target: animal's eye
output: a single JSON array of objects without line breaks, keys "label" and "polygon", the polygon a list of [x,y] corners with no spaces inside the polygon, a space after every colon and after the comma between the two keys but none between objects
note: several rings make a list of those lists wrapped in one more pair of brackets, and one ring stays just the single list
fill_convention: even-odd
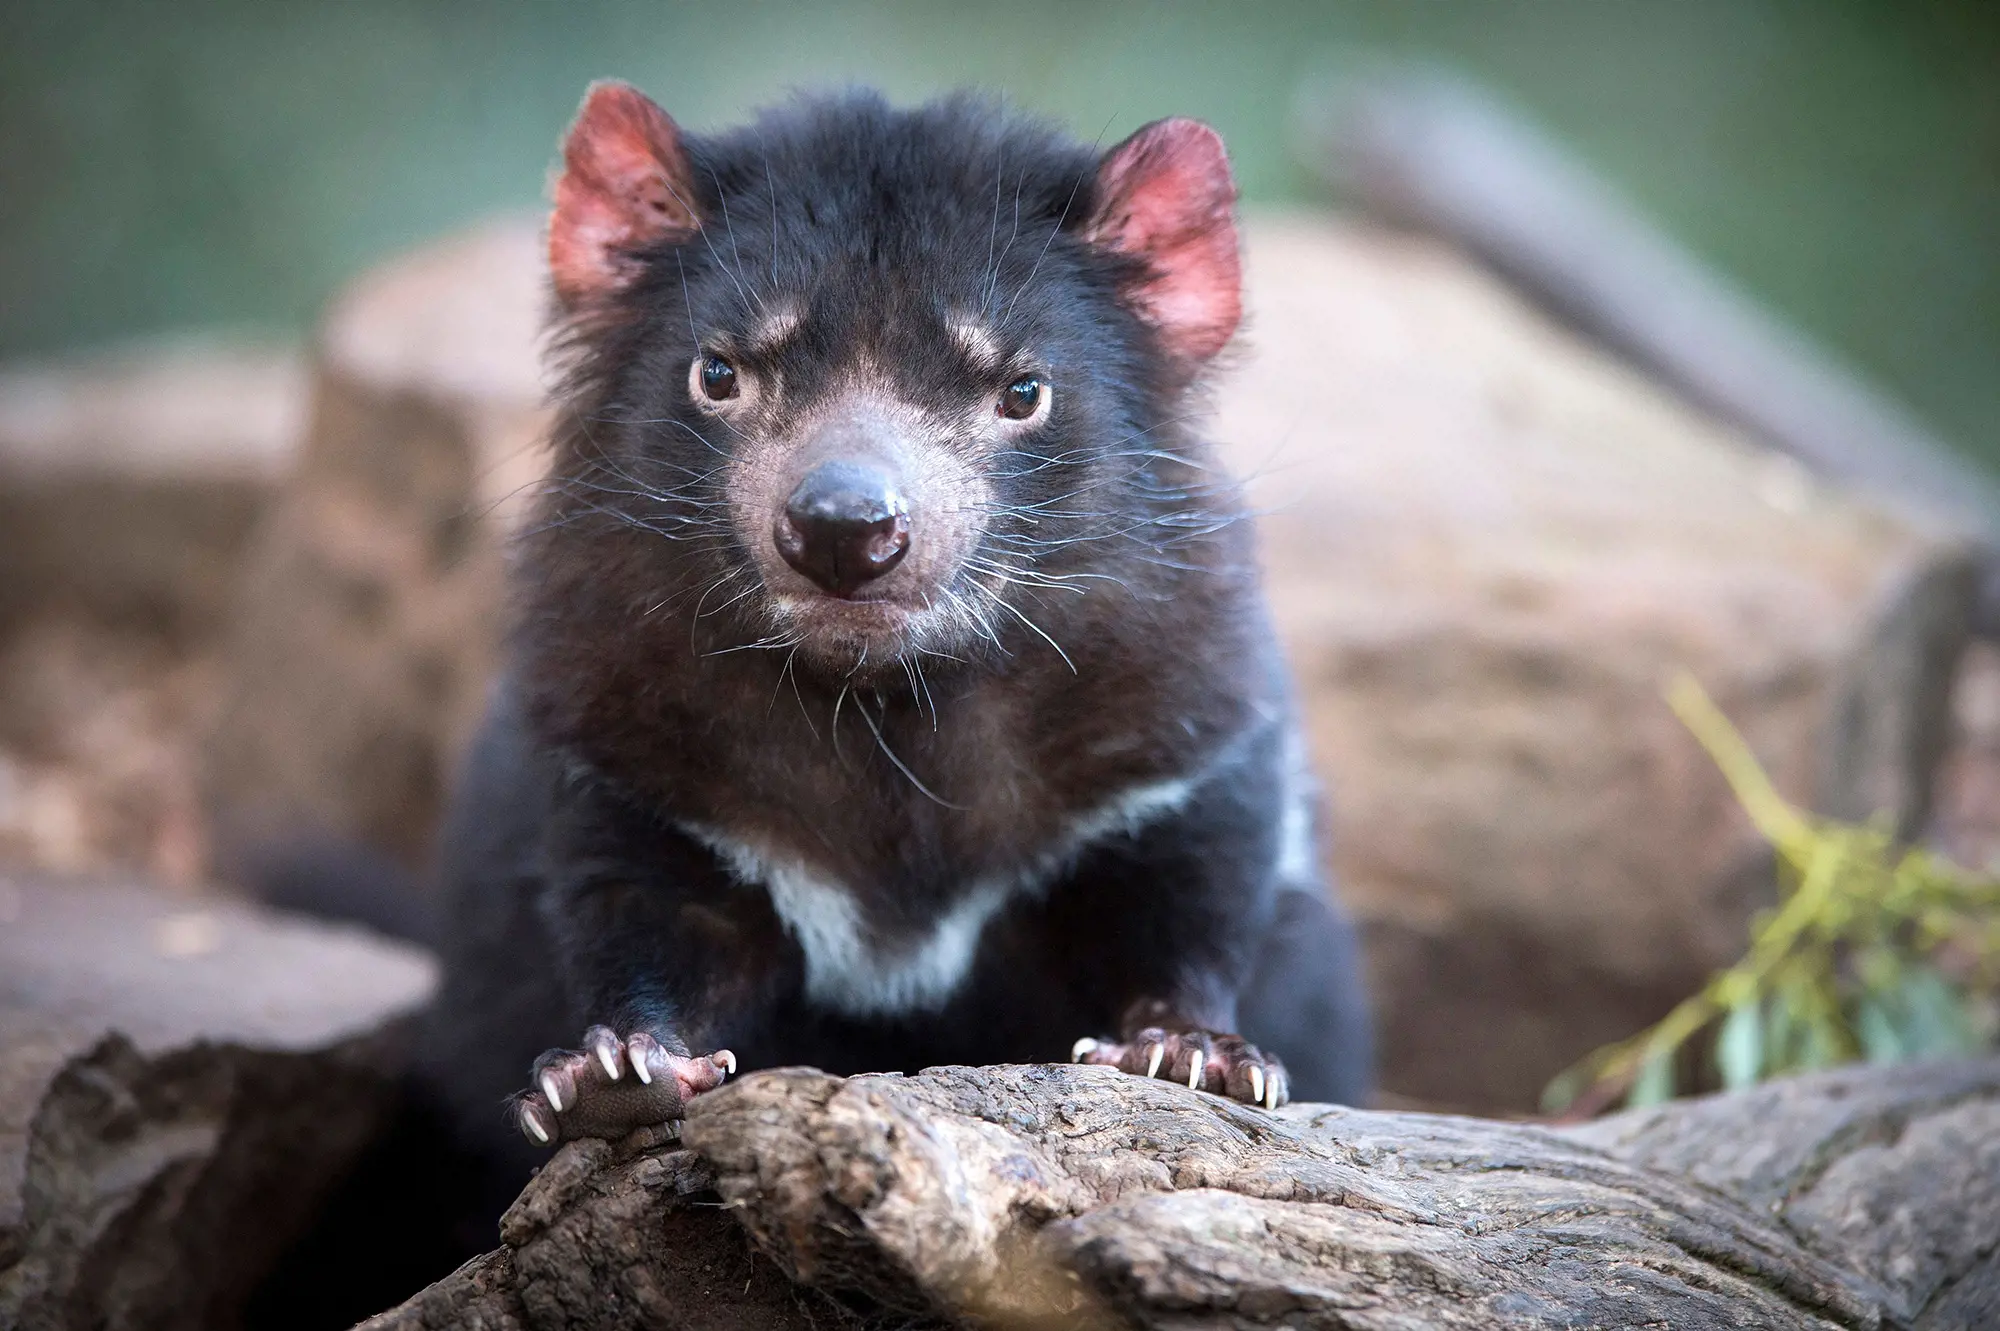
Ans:
[{"label": "animal's eye", "polygon": [[717,356],[706,356],[700,361],[698,376],[701,390],[708,399],[719,401],[735,398],[739,392],[737,371],[729,362]]},{"label": "animal's eye", "polygon": [[998,414],[1008,419],[1024,420],[1035,414],[1048,390],[1039,377],[1025,376],[1009,385],[1001,392],[996,409]]}]

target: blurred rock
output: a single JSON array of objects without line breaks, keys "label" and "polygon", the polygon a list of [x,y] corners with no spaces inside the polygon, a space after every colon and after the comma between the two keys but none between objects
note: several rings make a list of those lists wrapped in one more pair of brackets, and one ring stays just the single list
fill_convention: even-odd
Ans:
[{"label": "blurred rock", "polygon": [[302,361],[290,350],[186,339],[54,363],[11,366],[0,372],[0,595],[0,625],[50,609],[190,636],[221,624],[231,598],[242,543],[295,446],[305,407],[306,383]]},{"label": "blurred rock", "polygon": [[[1969,559],[1946,537],[1916,531],[1741,440],[1538,316],[1486,273],[1439,244],[1323,218],[1266,214],[1247,225],[1250,325],[1238,366],[1215,386],[1216,430],[1262,506],[1274,606],[1300,675],[1314,750],[1332,790],[1334,866],[1365,930],[1382,1025],[1385,1087],[1408,1098],[1467,1108],[1527,1108],[1548,1076],[1593,1045],[1637,1030],[1734,954],[1768,880],[1766,857],[1711,766],[1660,699],[1672,671],[1690,668],[1738,721],[1787,793],[1826,808],[1922,820],[1944,731],[1944,691],[1971,600]],[[239,609],[228,693],[239,701],[209,756],[207,790],[224,836],[246,845],[262,830],[313,825],[421,861],[456,748],[477,711],[495,650],[503,539],[535,470],[542,387],[534,357],[540,269],[532,225],[492,226],[369,276],[331,314],[316,369],[319,403],[301,467],[258,536],[255,581]]]},{"label": "blurred rock", "polygon": [[1938,778],[1937,810],[1928,843],[1961,867],[2000,875],[2000,644],[1980,640],[1968,648],[1955,684],[1952,713],[1953,729],[1951,746]]},{"label": "blurred rock", "polygon": [[435,984],[434,963],[423,953],[353,932],[142,888],[0,877],[0,1325],[25,1328],[205,1328],[231,1325],[253,1286],[380,1127],[391,1107],[413,1016]]},{"label": "blurred rock", "polygon": [[1420,1100],[1477,1109],[1528,1109],[1549,1076],[1591,1047],[1642,1028],[1743,948],[1747,917],[1769,891],[1768,858],[1710,762],[1661,701],[1672,672],[1690,669],[1737,723],[1790,797],[1850,817],[1885,808],[1908,824],[1921,819],[1944,738],[1948,685],[1974,595],[1968,553],[1946,537],[1914,531],[1852,495],[1817,484],[1792,461],[1752,446],[1539,316],[1498,282],[1436,242],[1302,217],[1268,218],[1249,231],[1250,347],[1239,372],[1218,389],[1219,432],[1261,506],[1272,598],[1306,697],[1312,746],[1330,787],[1335,866],[1364,930],[1380,1018],[1384,1086]]},{"label": "blurred rock", "polygon": [[535,225],[500,223],[408,257],[362,279],[331,309],[313,359],[313,408],[296,468],[254,535],[231,631],[226,709],[213,731],[205,758],[204,789],[225,870],[265,863],[272,847],[300,839],[357,838],[416,866],[424,858],[454,755],[477,719],[502,624],[500,601],[504,538],[538,472],[545,420],[538,354],[542,275]]},{"label": "blurred rock", "polygon": [[195,788],[197,742],[218,682],[212,644],[173,644],[150,634],[49,614],[0,637],[0,864],[72,874],[135,870],[175,887],[192,887],[203,879],[207,866],[206,831]]},{"label": "blurred rock", "polygon": [[215,678],[213,649],[232,599],[246,537],[286,466],[305,412],[304,363],[294,351],[183,337],[49,363],[19,364],[0,370],[0,863],[76,873],[128,867],[177,884],[193,884],[206,870],[204,824],[194,792],[194,738],[205,726]]}]

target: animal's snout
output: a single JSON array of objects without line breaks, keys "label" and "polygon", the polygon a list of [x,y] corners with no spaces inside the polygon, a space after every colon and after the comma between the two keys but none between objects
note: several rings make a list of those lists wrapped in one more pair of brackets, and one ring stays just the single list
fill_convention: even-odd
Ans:
[{"label": "animal's snout", "polygon": [[877,466],[848,460],[829,460],[814,467],[796,486],[774,524],[774,542],[783,559],[794,569],[834,596],[849,598],[868,583],[889,573],[905,556],[911,541],[909,509],[893,477]]}]

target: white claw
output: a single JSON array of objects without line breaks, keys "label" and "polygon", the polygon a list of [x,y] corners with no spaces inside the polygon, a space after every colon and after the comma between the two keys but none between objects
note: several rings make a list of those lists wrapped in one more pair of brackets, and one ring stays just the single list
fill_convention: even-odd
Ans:
[{"label": "white claw", "polygon": [[1084,1037],[1074,1042],[1071,1060],[1074,1064],[1083,1060],[1085,1056],[1093,1052],[1099,1047],[1099,1043],[1096,1039],[1089,1037]]},{"label": "white claw", "polygon": [[563,1108],[557,1082],[552,1073],[544,1073],[540,1079],[539,1084],[544,1095],[553,1110],[558,1113],[562,1112]]},{"label": "white claw", "polygon": [[1278,1102],[1280,1086],[1279,1078],[1274,1075],[1266,1079],[1264,1096],[1263,1096],[1265,1107],[1270,1110],[1275,1110],[1278,1106]]},{"label": "white claw", "polygon": [[545,1145],[550,1142],[550,1135],[531,1111],[523,1111],[520,1116],[520,1121],[525,1131],[538,1142]]},{"label": "white claw", "polygon": [[1164,1047],[1160,1044],[1156,1043],[1149,1046],[1149,1059],[1146,1076],[1150,1078],[1156,1076],[1162,1063],[1164,1055]]},{"label": "white claw", "polygon": [[618,1056],[614,1046],[607,1044],[600,1044],[597,1050],[599,1060],[608,1078],[614,1081],[619,1080],[621,1075]]},{"label": "white claw", "polygon": [[1191,1052],[1189,1072],[1187,1080],[1188,1087],[1192,1090],[1199,1089],[1200,1080],[1203,1067],[1203,1058],[1198,1050]]},{"label": "white claw", "polygon": [[725,1074],[733,1076],[737,1071],[737,1059],[732,1050],[723,1050],[713,1056],[718,1065],[724,1070]]},{"label": "white claw", "polygon": [[1252,1092],[1252,1103],[1262,1102],[1265,1096],[1265,1078],[1262,1068],[1253,1065],[1249,1070],[1249,1075]]},{"label": "white claw", "polygon": [[630,1051],[633,1069],[637,1078],[641,1084],[648,1085],[652,1084],[652,1075],[642,1052],[635,1049]]}]

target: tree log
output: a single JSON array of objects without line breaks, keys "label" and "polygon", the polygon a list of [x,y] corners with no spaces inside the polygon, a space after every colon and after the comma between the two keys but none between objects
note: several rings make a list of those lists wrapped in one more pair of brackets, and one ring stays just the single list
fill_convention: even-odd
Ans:
[{"label": "tree log", "polygon": [[1587,1050],[1647,1026],[1742,950],[1748,918],[1771,900],[1770,854],[1709,760],[1660,697],[1674,671],[1690,670],[1735,721],[1786,797],[1830,814],[1889,814],[1908,832],[1928,809],[1949,704],[1948,679],[1976,598],[1970,553],[1950,537],[1906,525],[1726,430],[1537,316],[1499,282],[1434,241],[1294,214],[1257,217],[1245,235],[1254,350],[1221,388],[1216,433],[1254,497],[1275,621],[1297,675],[1311,751],[1330,783],[1331,868],[1360,924],[1379,1016],[1383,1087],[1427,1105],[1485,1112],[1531,1110],[1545,1081]]},{"label": "tree log", "polygon": [[288,349],[185,336],[43,362],[0,364],[0,861],[71,874],[143,870],[154,880],[191,888],[206,870],[205,818],[194,792],[196,734],[208,712],[218,639],[228,619],[246,539],[288,465],[306,403],[305,362]]},{"label": "tree log", "polygon": [[227,620],[241,551],[253,525],[289,463],[306,405],[306,370],[300,357],[288,349],[184,337],[57,361],[0,365],[0,634],[35,616],[87,616],[188,641],[214,634]]},{"label": "tree log", "polygon": [[229,903],[128,886],[20,880],[0,874],[0,1327],[30,1331],[198,1331],[235,1326],[257,1283],[393,1113],[414,1016],[435,983],[435,965],[414,949]]},{"label": "tree log", "polygon": [[1176,1086],[1087,1067],[938,1068],[913,1076],[837,1078],[804,1068],[755,1074],[695,1102],[683,1146],[581,1142],[563,1148],[502,1222],[504,1246],[364,1326],[370,1331],[466,1326],[545,1331],[561,1328],[833,1325],[1267,1327],[1366,1329],[1620,1327],[1905,1328],[1920,1331],[2000,1326],[2000,1061],[1845,1070],[1567,1127],[1300,1104],[1270,1114]]}]

